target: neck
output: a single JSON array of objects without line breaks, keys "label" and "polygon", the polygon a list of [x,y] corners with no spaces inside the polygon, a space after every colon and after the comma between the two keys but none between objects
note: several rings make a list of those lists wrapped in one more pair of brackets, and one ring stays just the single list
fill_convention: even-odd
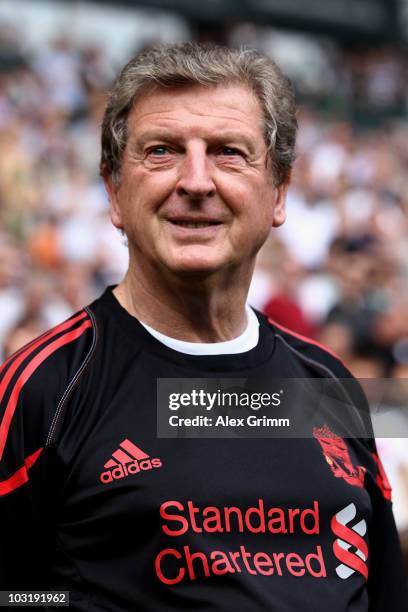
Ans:
[{"label": "neck", "polygon": [[191,342],[223,342],[237,337],[245,330],[247,323],[245,308],[246,297],[252,273],[252,268],[246,276],[242,271],[230,272],[227,278],[220,282],[215,283],[213,279],[182,278],[178,277],[162,279],[157,271],[155,279],[146,278],[140,269],[130,266],[125,278],[115,289],[114,293],[119,302],[131,315],[160,332],[174,338]]}]

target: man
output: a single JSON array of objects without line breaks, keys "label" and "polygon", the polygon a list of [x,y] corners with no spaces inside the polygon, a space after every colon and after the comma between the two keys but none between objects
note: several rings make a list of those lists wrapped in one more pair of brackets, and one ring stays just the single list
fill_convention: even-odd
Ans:
[{"label": "man", "polygon": [[159,379],[319,379],[335,381],[350,374],[330,353],[277,327],[245,305],[257,252],[273,227],[283,224],[296,130],[295,108],[290,84],[271,60],[255,52],[184,44],[152,49],[135,57],[122,71],[110,95],[103,123],[101,171],[110,197],[112,223],[127,235],[130,263],[124,280],[88,307],[15,354],[4,364],[0,386],[2,408],[0,429],[2,545],[1,588],[69,590],[72,609],[126,611],[204,610],[235,611],[405,611],[403,576],[388,487],[372,439],[343,439],[323,421],[302,439],[217,439],[165,438],[157,436],[156,391]]}]

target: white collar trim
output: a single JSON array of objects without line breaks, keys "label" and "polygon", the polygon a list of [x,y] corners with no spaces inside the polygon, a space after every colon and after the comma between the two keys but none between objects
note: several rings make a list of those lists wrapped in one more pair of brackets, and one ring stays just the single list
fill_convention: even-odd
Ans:
[{"label": "white collar trim", "polygon": [[253,310],[246,304],[247,326],[241,335],[231,340],[213,343],[205,343],[191,342],[179,340],[163,334],[141,321],[140,322],[147,331],[159,341],[168,347],[179,352],[191,355],[209,355],[232,354],[237,354],[246,352],[252,349],[258,344],[259,336],[259,322]]}]

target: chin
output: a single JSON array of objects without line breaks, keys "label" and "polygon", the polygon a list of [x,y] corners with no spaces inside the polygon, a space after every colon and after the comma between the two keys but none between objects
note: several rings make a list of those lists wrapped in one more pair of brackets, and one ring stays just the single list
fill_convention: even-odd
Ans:
[{"label": "chin", "polygon": [[203,279],[212,275],[220,271],[224,267],[222,266],[210,265],[209,262],[204,262],[200,263],[184,265],[180,264],[176,266],[173,266],[170,268],[174,275],[181,277],[196,278],[201,278]]},{"label": "chin", "polygon": [[211,275],[227,267],[229,267],[230,263],[227,258],[211,253],[209,249],[199,250],[198,249],[191,252],[178,253],[171,257],[163,261],[164,266],[175,274],[186,276],[206,276]]},{"label": "chin", "polygon": [[226,268],[225,262],[213,261],[207,258],[203,259],[196,258],[196,259],[181,260],[169,262],[165,262],[165,268],[171,271],[174,275],[182,277],[190,277],[192,278],[197,277],[204,278],[212,275]]}]

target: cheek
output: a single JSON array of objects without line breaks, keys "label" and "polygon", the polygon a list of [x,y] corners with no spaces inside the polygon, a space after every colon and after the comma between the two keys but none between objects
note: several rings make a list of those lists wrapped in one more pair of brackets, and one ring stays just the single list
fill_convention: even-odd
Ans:
[{"label": "cheek", "polygon": [[121,223],[126,234],[128,234],[131,228],[137,226],[139,222],[140,212],[141,206],[137,194],[135,194],[133,190],[129,189],[129,186],[122,182],[119,192],[118,191],[117,206],[121,219]]},{"label": "cheek", "polygon": [[140,173],[133,183],[133,191],[130,198],[130,201],[137,204],[140,209],[141,216],[146,216],[158,212],[162,206],[166,204],[175,193],[176,179],[174,171],[146,171]]},{"label": "cheek", "polygon": [[240,176],[236,174],[230,174],[220,178],[217,182],[218,193],[223,200],[233,211],[237,215],[246,215],[260,219],[272,219],[274,206],[273,189],[266,180],[256,180],[256,177]]},{"label": "cheek", "polygon": [[256,201],[256,193],[252,185],[234,175],[228,175],[223,177],[216,182],[217,192],[220,199],[222,200],[235,216],[245,215],[252,206],[253,202]]}]

